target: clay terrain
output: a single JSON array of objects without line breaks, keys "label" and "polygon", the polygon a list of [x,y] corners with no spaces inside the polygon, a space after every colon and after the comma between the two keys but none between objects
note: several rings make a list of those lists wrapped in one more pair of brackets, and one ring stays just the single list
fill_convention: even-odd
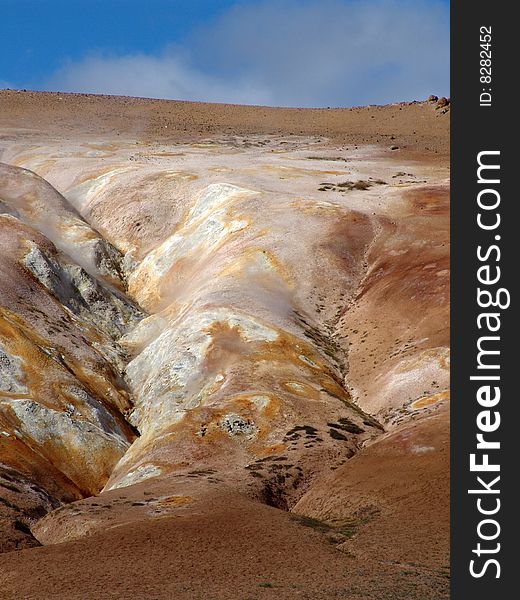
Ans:
[{"label": "clay terrain", "polygon": [[2,91],[0,101],[0,598],[12,599],[262,600],[266,599],[441,600],[449,596],[449,103],[429,101],[348,109],[282,109],[67,94]]}]

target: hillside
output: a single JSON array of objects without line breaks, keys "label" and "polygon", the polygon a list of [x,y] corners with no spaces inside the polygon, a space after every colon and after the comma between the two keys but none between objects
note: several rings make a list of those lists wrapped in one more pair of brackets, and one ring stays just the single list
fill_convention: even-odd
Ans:
[{"label": "hillside", "polygon": [[449,108],[428,102],[348,109],[283,109],[66,94],[0,91],[0,564],[0,584],[5,598],[259,598],[440,599],[449,596]]}]

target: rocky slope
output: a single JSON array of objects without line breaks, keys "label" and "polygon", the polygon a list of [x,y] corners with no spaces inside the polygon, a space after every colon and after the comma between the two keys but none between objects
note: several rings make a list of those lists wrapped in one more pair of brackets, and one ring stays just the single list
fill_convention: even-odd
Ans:
[{"label": "rocky slope", "polygon": [[[427,103],[335,111],[299,111],[62,95],[0,92],[0,245],[0,530],[1,534],[0,580],[9,597],[104,597],[122,598],[137,589],[139,597],[315,597],[347,597],[447,598],[448,505],[448,378],[449,204],[446,147],[449,113]],[[128,561],[151,538],[163,548],[162,560],[174,564],[175,582],[161,573],[151,591],[148,572],[133,581],[107,548],[121,546]],[[74,585],[58,568],[68,553],[94,573],[110,573],[110,583],[87,589],[77,573]],[[245,563],[244,551],[256,557],[256,571],[229,579],[214,576],[230,562]],[[305,581],[295,580],[288,562],[273,563],[262,548],[271,542],[280,554],[295,552]],[[195,538],[204,546],[205,566],[198,564]],[[192,560],[193,579],[175,549]],[[234,536],[248,536],[247,550]]]}]

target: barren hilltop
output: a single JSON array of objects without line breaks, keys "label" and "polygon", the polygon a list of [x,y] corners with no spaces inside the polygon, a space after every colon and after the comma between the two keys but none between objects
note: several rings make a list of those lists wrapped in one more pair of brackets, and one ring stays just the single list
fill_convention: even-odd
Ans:
[{"label": "barren hilltop", "polygon": [[448,599],[449,595],[449,104],[433,101],[343,109],[285,109],[68,94],[4,91],[0,95],[0,519],[0,588],[5,599],[147,598],[151,599]]}]

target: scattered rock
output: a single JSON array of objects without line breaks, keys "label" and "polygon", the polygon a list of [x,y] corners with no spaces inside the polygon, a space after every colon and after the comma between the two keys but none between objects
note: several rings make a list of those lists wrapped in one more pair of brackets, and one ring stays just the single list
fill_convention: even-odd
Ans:
[{"label": "scattered rock", "polygon": [[255,425],[252,421],[244,419],[238,415],[234,414],[229,414],[224,416],[220,423],[220,427],[231,436],[242,435],[247,436],[251,436],[255,434],[257,429]]},{"label": "scattered rock", "polygon": [[355,190],[364,191],[375,185],[384,185],[387,183],[385,181],[378,179],[368,181],[366,180],[350,181],[346,181],[338,183],[333,183],[325,182],[320,184],[319,191],[334,191],[343,192]]}]

